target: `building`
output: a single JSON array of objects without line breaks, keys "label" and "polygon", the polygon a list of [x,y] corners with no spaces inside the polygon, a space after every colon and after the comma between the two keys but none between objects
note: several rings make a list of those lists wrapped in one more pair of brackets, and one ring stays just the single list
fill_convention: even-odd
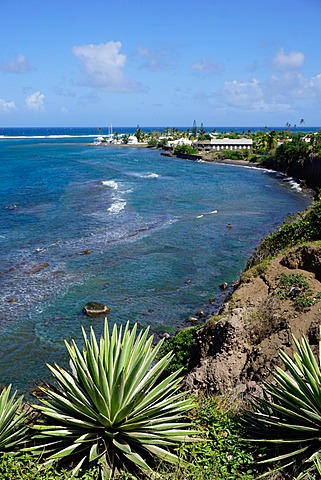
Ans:
[{"label": "building", "polygon": [[233,139],[227,138],[221,139],[214,139],[202,141],[197,141],[196,145],[198,149],[208,151],[234,150],[251,150],[253,145],[252,139],[244,138]]}]

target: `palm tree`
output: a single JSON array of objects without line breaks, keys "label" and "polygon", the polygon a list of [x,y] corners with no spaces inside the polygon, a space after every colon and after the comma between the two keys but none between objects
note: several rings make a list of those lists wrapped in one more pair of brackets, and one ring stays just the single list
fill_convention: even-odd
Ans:
[{"label": "palm tree", "polygon": [[269,151],[273,150],[277,145],[277,133],[274,129],[267,134],[266,144]]}]

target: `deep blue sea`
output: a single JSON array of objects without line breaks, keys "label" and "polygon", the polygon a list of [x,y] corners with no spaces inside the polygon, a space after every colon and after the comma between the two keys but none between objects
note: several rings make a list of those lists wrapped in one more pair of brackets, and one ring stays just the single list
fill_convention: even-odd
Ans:
[{"label": "deep blue sea", "polygon": [[[109,322],[123,323],[128,320],[150,326],[155,332],[170,331],[189,325],[185,320],[199,310],[215,313],[225,295],[218,286],[223,282],[233,283],[243,269],[250,254],[264,236],[281,224],[286,216],[305,209],[310,201],[292,182],[275,173],[253,168],[189,161],[162,156],[160,151],[144,148],[91,146],[98,129],[44,128],[0,129],[0,359],[0,384],[13,383],[14,388],[29,393],[37,383],[52,378],[44,362],[66,365],[67,359],[63,340],[74,338],[81,345],[81,325],[87,326],[93,323],[99,335],[104,319],[89,319],[81,311],[87,301],[103,302],[110,307]],[[121,133],[131,129],[113,129]],[[215,303],[211,306],[209,299],[215,297]]]}]

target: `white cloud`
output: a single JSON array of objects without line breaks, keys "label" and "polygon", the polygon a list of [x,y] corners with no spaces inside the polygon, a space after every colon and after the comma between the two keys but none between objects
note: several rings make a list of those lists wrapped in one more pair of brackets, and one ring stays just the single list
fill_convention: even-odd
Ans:
[{"label": "white cloud", "polygon": [[276,96],[270,95],[265,85],[264,85],[255,78],[249,81],[235,81],[225,82],[222,94],[223,98],[228,106],[234,108],[241,110],[266,112],[267,113],[274,113],[288,111],[290,107],[287,101],[280,97]]},{"label": "white cloud", "polygon": [[143,58],[145,59],[145,61],[142,66],[147,69],[155,71],[163,70],[167,70],[171,67],[170,66],[169,62],[166,61],[164,53],[155,51],[152,51],[144,47],[140,46],[139,48],[138,46],[138,55]]},{"label": "white cloud", "polygon": [[318,74],[310,79],[309,84],[309,85],[312,95],[318,97],[321,101],[321,74]]},{"label": "white cloud", "polygon": [[8,113],[13,110],[16,110],[17,108],[14,101],[7,101],[1,98],[0,99],[0,112],[7,113]]},{"label": "white cloud", "polygon": [[273,60],[273,63],[275,67],[282,70],[283,69],[296,69],[300,68],[304,65],[305,57],[303,53],[301,52],[295,51],[291,52],[287,55],[284,51],[283,49],[280,49],[275,56]]},{"label": "white cloud", "polygon": [[14,59],[7,62],[0,62],[0,71],[8,73],[22,74],[31,72],[33,69],[30,65],[27,60],[23,55],[19,54]]},{"label": "white cloud", "polygon": [[37,91],[25,98],[25,105],[28,110],[35,111],[39,111],[44,110],[44,100],[45,96],[39,91]]},{"label": "white cloud", "polygon": [[263,100],[263,94],[262,89],[260,83],[257,79],[253,79],[249,81],[225,81],[222,93],[224,99],[230,106],[244,108],[253,108],[253,104],[254,104]]},{"label": "white cloud", "polygon": [[107,91],[114,92],[125,92],[141,90],[140,86],[134,82],[129,81],[125,76],[124,71],[125,65],[127,60],[126,56],[120,53],[121,43],[111,41],[107,43],[95,45],[93,44],[74,46],[72,52],[81,62],[82,68],[86,75],[86,84],[93,87]]},{"label": "white cloud", "polygon": [[202,60],[202,61],[192,64],[192,70],[199,73],[208,73],[217,74],[222,72],[223,68],[221,64],[214,62],[213,62],[206,60]]}]

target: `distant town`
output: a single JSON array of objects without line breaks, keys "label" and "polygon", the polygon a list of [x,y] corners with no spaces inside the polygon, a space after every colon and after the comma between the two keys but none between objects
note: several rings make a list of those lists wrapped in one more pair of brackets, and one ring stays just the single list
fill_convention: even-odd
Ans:
[{"label": "distant town", "polygon": [[301,142],[314,144],[319,143],[320,131],[305,133],[291,130],[291,125],[287,124],[284,130],[243,131],[239,133],[233,131],[229,132],[218,132],[214,129],[210,132],[206,131],[202,125],[198,129],[194,123],[193,129],[180,130],[176,128],[166,128],[162,131],[157,130],[146,133],[138,126],[134,134],[119,134],[109,126],[107,135],[100,134],[102,129],[98,129],[98,135],[93,145],[120,145],[124,146],[158,148],[165,150],[170,154],[176,155],[205,156],[207,160],[217,160],[221,159],[242,160],[253,162],[261,161],[264,156],[272,154],[277,147],[287,142]]}]

